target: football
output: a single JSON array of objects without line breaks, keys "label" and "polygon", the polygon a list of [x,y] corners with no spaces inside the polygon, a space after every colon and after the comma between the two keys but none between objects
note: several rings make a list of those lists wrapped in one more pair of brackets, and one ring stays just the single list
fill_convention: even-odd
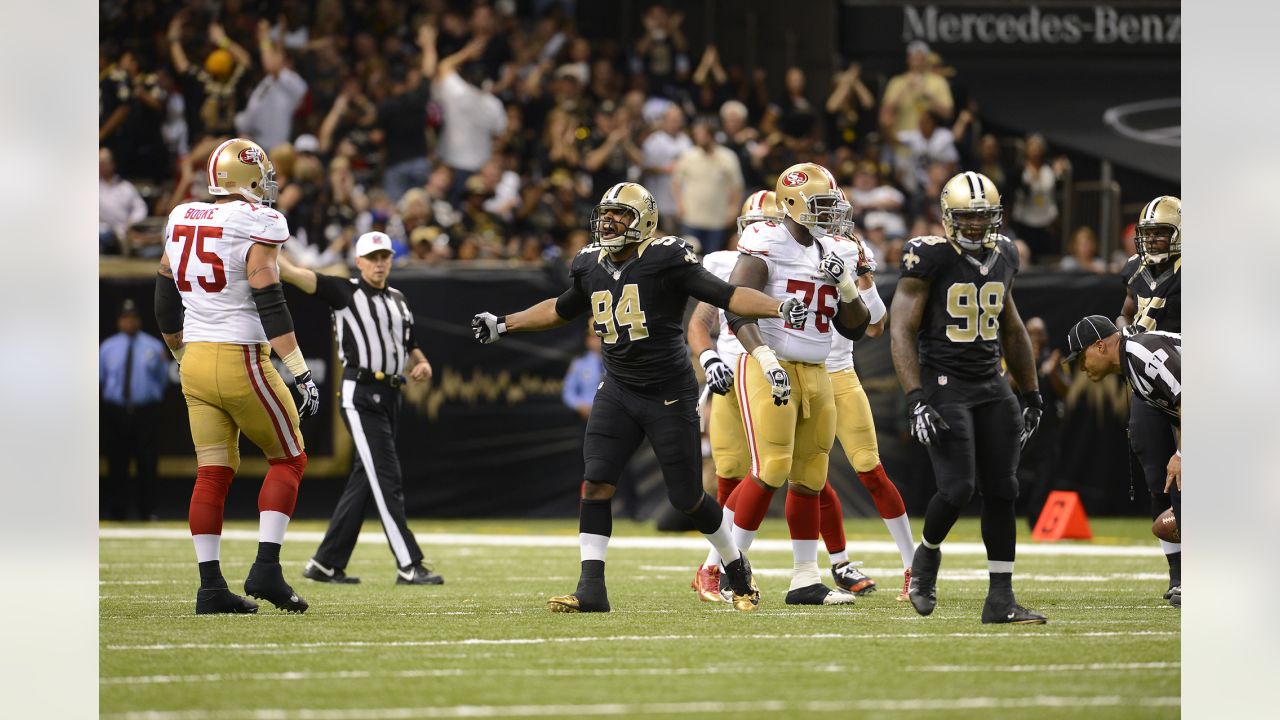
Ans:
[{"label": "football", "polygon": [[1165,510],[1161,515],[1157,517],[1152,526],[1152,533],[1158,538],[1167,542],[1176,543],[1180,543],[1180,531],[1171,508]]}]

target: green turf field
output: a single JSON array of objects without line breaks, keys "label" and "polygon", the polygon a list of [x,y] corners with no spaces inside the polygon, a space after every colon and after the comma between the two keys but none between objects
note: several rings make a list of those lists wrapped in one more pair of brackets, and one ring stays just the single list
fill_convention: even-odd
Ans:
[{"label": "green turf field", "polygon": [[[794,609],[783,604],[791,563],[790,550],[759,547],[751,553],[762,595],[761,610],[750,615],[698,601],[688,584],[705,551],[700,535],[658,535],[646,526],[616,521],[614,539],[645,537],[664,546],[681,539],[691,547],[610,548],[608,574],[612,614],[553,615],[545,610],[546,597],[573,591],[578,570],[575,521],[412,522],[432,566],[448,580],[440,587],[397,587],[389,551],[375,522],[370,520],[348,572],[364,579],[358,586],[319,585],[299,575],[324,526],[317,522],[294,522],[283,553],[286,576],[312,605],[306,615],[286,615],[265,604],[256,616],[194,616],[195,557],[183,524],[104,524],[100,548],[100,706],[103,717],[157,720],[256,718],[634,717],[871,717],[1166,718],[1179,716],[1179,613],[1163,601],[1165,561],[1156,554],[1147,521],[1097,519],[1091,547],[1108,546],[1116,554],[1097,556],[1036,554],[1023,530],[1015,584],[1020,602],[1050,616],[1047,626],[982,626],[978,619],[986,587],[984,556],[945,549],[937,612],[925,619],[895,599],[901,584],[899,556],[884,546],[859,558],[882,588],[851,607]],[[254,524],[229,523],[221,554],[231,588],[239,591],[254,552]],[[850,541],[888,541],[879,520],[859,519],[848,522]],[[948,544],[978,541],[977,520],[962,520]],[[785,523],[771,518],[760,539],[785,540]]]}]

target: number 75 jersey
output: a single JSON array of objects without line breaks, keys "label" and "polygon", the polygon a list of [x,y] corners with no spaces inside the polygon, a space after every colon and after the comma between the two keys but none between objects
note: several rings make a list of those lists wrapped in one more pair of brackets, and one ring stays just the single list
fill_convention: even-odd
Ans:
[{"label": "number 75 jersey", "polygon": [[931,284],[921,323],[918,343],[920,364],[957,377],[976,380],[989,378],[999,372],[1001,353],[999,334],[999,317],[1019,266],[1019,258],[1015,244],[999,235],[993,246],[981,257],[965,253],[945,238],[934,236],[914,237],[906,246],[901,263],[902,276],[928,280]]},{"label": "number 75 jersey", "polygon": [[165,252],[184,305],[183,342],[215,342],[239,344],[253,344],[267,341],[248,281],[246,267],[249,250],[256,243],[282,245],[289,237],[287,223],[282,214],[268,207],[238,200],[219,204],[199,202],[181,204],[170,213],[165,234]]}]

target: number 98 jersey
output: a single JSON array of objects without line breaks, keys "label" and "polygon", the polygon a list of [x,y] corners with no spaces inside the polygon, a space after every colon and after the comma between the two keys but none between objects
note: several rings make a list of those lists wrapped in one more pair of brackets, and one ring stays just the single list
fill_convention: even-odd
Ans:
[{"label": "number 98 jersey", "polygon": [[931,284],[921,323],[918,344],[920,364],[965,379],[978,380],[990,378],[1000,371],[999,316],[1019,265],[1017,247],[1005,237],[998,235],[994,245],[982,259],[964,252],[941,236],[915,237],[907,244],[901,263],[902,276],[929,280]]},{"label": "number 98 jersey", "polygon": [[282,214],[268,207],[238,200],[222,203],[191,202],[179,205],[170,213],[165,234],[165,252],[184,306],[183,342],[214,342],[240,344],[268,342],[247,279],[246,262],[250,248],[256,243],[281,246],[289,237],[287,223]]}]

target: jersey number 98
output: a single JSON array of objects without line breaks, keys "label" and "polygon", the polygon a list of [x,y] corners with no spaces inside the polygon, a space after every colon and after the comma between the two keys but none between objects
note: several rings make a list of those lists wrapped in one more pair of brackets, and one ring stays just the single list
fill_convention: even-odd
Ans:
[{"label": "jersey number 98", "polygon": [[953,342],[975,342],[980,336],[983,341],[993,341],[997,339],[999,324],[998,319],[1004,304],[1004,287],[1002,283],[992,281],[986,283],[979,288],[973,283],[956,283],[950,286],[947,293],[947,309],[950,316],[961,322],[947,325],[946,332],[947,338]]}]

